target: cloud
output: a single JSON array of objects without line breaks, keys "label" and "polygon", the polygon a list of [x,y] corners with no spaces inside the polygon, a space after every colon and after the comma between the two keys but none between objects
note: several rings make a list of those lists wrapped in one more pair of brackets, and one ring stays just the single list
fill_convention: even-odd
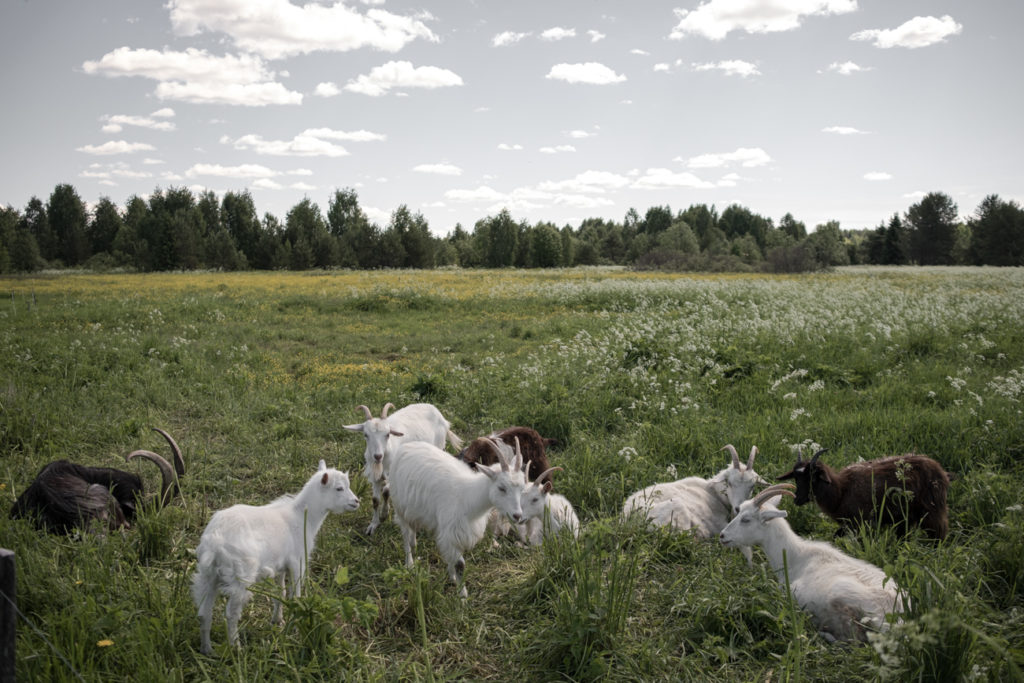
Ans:
[{"label": "cloud", "polygon": [[168,107],[164,107],[154,112],[149,116],[159,118],[169,118],[175,116],[174,110]]},{"label": "cloud", "polygon": [[873,171],[864,174],[864,179],[870,181],[885,181],[890,180],[894,177],[892,175],[886,172]]},{"label": "cloud", "polygon": [[314,128],[303,131],[300,135],[306,135],[328,140],[334,140],[360,142],[385,141],[388,137],[383,134],[376,133],[362,129],[355,131],[339,131],[327,128]]},{"label": "cloud", "polygon": [[855,63],[850,61],[847,61],[842,63],[834,62],[827,67],[828,71],[836,72],[842,75],[850,75],[858,72],[872,70],[869,68],[862,67]]},{"label": "cloud", "polygon": [[488,186],[479,186],[478,188],[469,190],[459,189],[448,190],[444,194],[445,198],[453,201],[462,202],[487,201],[494,201],[503,199],[506,195],[499,192]]},{"label": "cloud", "polygon": [[301,104],[302,95],[291,91],[274,81],[275,76],[258,56],[246,55],[216,57],[200,49],[188,48],[183,51],[121,48],[108,53],[98,60],[84,62],[82,68],[86,74],[112,77],[142,76],[158,82],[155,93],[158,98],[180,100],[189,102],[257,106],[272,104]]},{"label": "cloud", "polygon": [[601,194],[611,190],[621,189],[628,186],[632,182],[628,177],[610,172],[596,171],[586,171],[570,179],[559,181],[550,181],[539,183],[538,188],[542,191],[556,193],[589,194]]},{"label": "cloud", "polygon": [[595,134],[582,130],[573,130],[568,133],[569,137],[576,139],[585,139],[593,136]]},{"label": "cloud", "polygon": [[167,132],[175,130],[176,126],[173,122],[165,121],[157,121],[149,117],[126,115],[107,115],[102,118],[106,122],[102,127],[102,132],[113,133],[118,133],[122,131],[124,126],[135,126],[154,130]]},{"label": "cloud", "polygon": [[497,146],[498,149],[504,151],[518,151],[523,149],[523,145],[517,144],[499,143]]},{"label": "cloud", "polygon": [[438,43],[438,38],[422,20],[433,18],[427,13],[416,16],[402,16],[380,9],[370,9],[363,13],[340,2],[327,5],[310,2],[300,5],[283,0],[168,0],[172,29],[179,35],[193,36],[205,31],[226,34],[239,49],[271,59],[276,59],[319,51],[342,52],[365,48],[395,53],[417,38]]},{"label": "cloud", "polygon": [[574,146],[570,145],[559,145],[557,146],[546,146],[539,148],[539,152],[546,154],[553,154],[567,152],[575,152],[576,150]]},{"label": "cloud", "polygon": [[290,189],[298,190],[303,191],[312,191],[318,189],[316,186],[303,182],[297,182],[290,185]]},{"label": "cloud", "polygon": [[244,164],[237,166],[223,166],[219,164],[195,164],[185,172],[186,177],[207,176],[234,178],[265,178],[277,176],[279,173],[261,165],[253,164]]},{"label": "cloud", "polygon": [[587,33],[590,38],[592,43],[598,42],[606,38],[606,34],[600,32],[596,30],[588,30]]},{"label": "cloud", "polygon": [[279,190],[283,188],[281,184],[268,178],[260,178],[252,182],[253,187],[261,189],[275,190]]},{"label": "cloud", "polygon": [[714,63],[692,64],[694,71],[705,71],[718,70],[730,76],[735,75],[745,78],[751,76],[761,75],[756,65],[742,60],[727,60]]},{"label": "cloud", "polygon": [[845,126],[831,126],[822,129],[822,132],[843,135],[853,135],[864,134],[865,132],[853,127]]},{"label": "cloud", "polygon": [[350,154],[344,147],[333,143],[337,141],[349,141],[360,142],[385,140],[387,136],[363,130],[350,132],[333,130],[328,128],[316,128],[303,131],[290,140],[265,140],[262,136],[254,134],[245,135],[233,140],[227,136],[221,138],[222,144],[229,144],[239,150],[250,150],[262,155],[313,157],[342,157]]},{"label": "cloud", "polygon": [[109,141],[101,145],[86,145],[82,147],[76,148],[76,150],[84,153],[103,156],[121,154],[128,154],[143,151],[152,151],[157,149],[148,143],[133,143],[122,140]]},{"label": "cloud", "polygon": [[453,176],[460,176],[462,173],[462,169],[450,164],[441,163],[437,164],[421,164],[414,167],[413,171],[431,174]]},{"label": "cloud", "polygon": [[639,48],[635,48],[630,50],[630,54],[638,55],[643,56],[648,56],[651,54],[647,51]]},{"label": "cloud", "polygon": [[385,95],[391,88],[425,88],[429,89],[464,85],[461,77],[449,70],[432,66],[414,67],[409,61],[392,61],[380,66],[374,67],[369,74],[359,76],[345,85],[345,90],[371,96]]},{"label": "cloud", "polygon": [[506,31],[494,36],[492,40],[492,46],[497,47],[501,47],[511,45],[519,42],[531,34],[527,32],[523,33],[518,32]]},{"label": "cloud", "polygon": [[594,62],[572,64],[564,63],[554,65],[547,75],[547,79],[562,80],[571,83],[579,83],[601,85],[626,81],[626,77],[615,73],[612,69],[602,64]]},{"label": "cloud", "polygon": [[320,82],[315,89],[314,94],[321,97],[333,97],[338,95],[341,91],[339,87],[333,82]]},{"label": "cloud", "polygon": [[683,187],[701,189],[708,189],[716,186],[712,183],[702,180],[693,174],[687,172],[679,173],[663,168],[652,168],[632,182],[631,187],[635,189],[662,189]]},{"label": "cloud", "polygon": [[924,47],[943,42],[947,37],[961,33],[962,27],[950,15],[945,15],[941,18],[916,16],[894,29],[874,29],[866,30],[855,33],[850,36],[851,40],[872,42],[875,47],[884,48],[901,47],[911,49]]},{"label": "cloud", "polygon": [[689,168],[719,168],[735,163],[739,163],[744,167],[751,168],[765,165],[771,162],[770,156],[761,148],[741,148],[733,152],[713,154],[704,154],[690,158],[686,163]]},{"label": "cloud", "polygon": [[543,31],[540,35],[540,39],[548,41],[554,41],[576,37],[576,32],[574,28],[567,29],[560,27],[554,27]]},{"label": "cloud", "polygon": [[843,14],[857,9],[857,0],[762,0],[755,2],[748,0],[707,0],[693,10],[674,9],[679,22],[671,31],[670,38],[678,40],[694,34],[713,40],[721,40],[734,30],[741,30],[751,34],[787,31],[798,28],[804,17],[818,15]]}]

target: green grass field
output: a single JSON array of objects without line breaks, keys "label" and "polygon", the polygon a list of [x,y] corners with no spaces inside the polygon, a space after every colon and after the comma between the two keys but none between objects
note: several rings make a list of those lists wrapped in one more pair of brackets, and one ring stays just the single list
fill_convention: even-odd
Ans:
[{"label": "green grass field", "polygon": [[[1024,657],[1024,270],[1018,269],[852,269],[801,277],[639,274],[617,269],[107,275],[65,274],[0,279],[0,544],[17,553],[18,587],[18,680],[714,680],[719,681],[1020,680]],[[769,480],[791,467],[797,447],[828,447],[830,464],[914,451],[931,455],[957,476],[950,489],[951,536],[938,544],[872,529],[836,542],[844,551],[882,566],[905,590],[913,606],[905,621],[865,646],[828,646],[779,586],[758,550],[750,569],[739,553],[707,541],[619,521],[624,497],[649,484],[690,475],[710,476],[727,464],[729,442],[743,454],[758,445],[757,470]],[[361,475],[363,438],[341,426],[362,420],[359,403],[377,411],[386,403],[434,402],[464,439],[512,424],[527,424],[560,441],[551,462],[564,468],[555,486],[573,502],[584,526],[578,544],[562,538],[531,549],[485,539],[466,557],[469,601],[462,604],[429,537],[421,534],[416,569],[405,570],[400,532],[388,522],[371,541],[361,534],[370,517],[369,485]],[[285,628],[270,625],[269,583],[260,585],[241,622],[242,648],[227,647],[221,599],[215,611],[212,658],[199,655],[198,622],[189,592],[196,543],[212,512],[238,502],[260,504],[301,487],[321,459],[350,472],[362,506],[323,525],[303,597],[286,605]],[[182,445],[188,466],[181,501],[145,514],[128,530],[69,538],[47,535],[5,513],[44,463],[60,458],[136,471],[153,491],[159,482],[151,464],[124,464],[124,455],[140,447],[167,454],[166,444],[149,427],[163,427]],[[812,507],[785,502],[792,526],[801,535],[830,540],[836,526]]]}]

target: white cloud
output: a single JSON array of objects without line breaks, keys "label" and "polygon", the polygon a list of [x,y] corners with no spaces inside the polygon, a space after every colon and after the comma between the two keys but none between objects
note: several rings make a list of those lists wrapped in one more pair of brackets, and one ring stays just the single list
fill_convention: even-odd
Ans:
[{"label": "white cloud", "polygon": [[771,158],[762,148],[739,148],[733,152],[713,154],[704,154],[690,158],[686,163],[689,168],[717,168],[736,163],[748,168],[762,166],[770,163]]},{"label": "white cloud", "polygon": [[841,62],[843,63],[834,62],[827,67],[828,71],[836,72],[842,75],[850,75],[854,73],[872,70],[869,68],[863,67],[851,61]]},{"label": "white cloud", "polygon": [[518,151],[523,149],[523,146],[519,144],[515,144],[499,143],[497,146],[498,149],[504,151]]},{"label": "white cloud", "polygon": [[684,187],[702,189],[714,188],[714,184],[703,180],[688,172],[679,173],[663,168],[651,168],[633,182],[631,186],[636,189],[660,189]]},{"label": "white cloud", "polygon": [[78,151],[95,155],[105,155],[128,154],[143,151],[152,151],[156,148],[146,143],[134,143],[121,140],[109,141],[101,145],[87,145],[75,149]]},{"label": "white cloud", "polygon": [[853,127],[845,126],[831,126],[822,129],[822,132],[843,135],[853,135],[864,134],[865,132]]},{"label": "white cloud", "polygon": [[179,35],[193,36],[205,31],[225,34],[242,50],[275,59],[318,51],[342,52],[365,48],[395,53],[416,38],[438,43],[438,38],[420,19],[432,19],[427,13],[417,16],[402,16],[380,9],[369,9],[364,14],[337,1],[329,5],[310,2],[300,5],[284,0],[168,0],[172,29]]},{"label": "white cloud", "polygon": [[630,54],[638,55],[643,56],[648,56],[651,54],[647,51],[639,48],[635,48],[630,50]]},{"label": "white cloud", "polygon": [[169,118],[175,116],[174,110],[168,107],[164,107],[154,112],[149,116],[159,118]]},{"label": "white cloud", "polygon": [[237,166],[224,166],[217,164],[195,164],[185,172],[186,177],[207,176],[245,179],[258,178],[270,178],[280,174],[262,165],[250,164],[244,164]]},{"label": "white cloud", "polygon": [[871,41],[875,47],[884,48],[900,47],[914,49],[928,46],[945,41],[947,37],[961,33],[962,27],[950,15],[945,15],[941,18],[916,16],[894,29],[873,29],[861,31],[851,35],[849,39],[857,41]]},{"label": "white cloud", "polygon": [[457,189],[449,190],[444,193],[445,198],[453,201],[462,202],[487,201],[495,201],[504,199],[505,195],[488,186],[481,186],[475,189],[466,190],[462,189]]},{"label": "white cloud", "polygon": [[543,31],[540,35],[540,39],[548,41],[554,41],[576,37],[576,32],[574,28],[567,29],[560,27],[554,27]]},{"label": "white cloud", "polygon": [[924,198],[928,193],[924,191],[913,191],[915,192],[906,193],[901,196],[904,198],[914,200],[919,200]]},{"label": "white cloud", "polygon": [[333,82],[320,82],[315,89],[314,94],[321,97],[333,97],[338,95],[341,91],[339,87]]},{"label": "white cloud", "polygon": [[553,154],[567,152],[575,152],[576,150],[574,146],[570,145],[559,145],[557,146],[544,146],[539,149],[540,152],[546,154]]},{"label": "white cloud", "polygon": [[244,135],[234,140],[222,138],[222,142],[232,145],[235,149],[244,150],[252,150],[258,154],[278,156],[295,156],[310,157],[314,156],[335,157],[347,156],[349,152],[343,147],[327,140],[304,133],[300,133],[291,140],[265,140],[261,136],[253,134]]},{"label": "white cloud", "polygon": [[671,68],[671,65],[667,63],[658,63],[653,66],[653,70],[656,72],[669,72]]},{"label": "white cloud", "polygon": [[621,189],[629,185],[631,181],[625,176],[609,172],[595,171],[586,171],[570,179],[559,181],[550,181],[539,183],[538,188],[542,191],[556,193],[593,194],[602,194],[609,190]]},{"label": "white cloud", "polygon": [[622,82],[627,80],[625,76],[617,74],[611,69],[603,64],[592,62],[571,64],[563,63],[554,65],[547,75],[548,79],[562,80],[572,83],[580,83],[601,85]]},{"label": "white cloud", "polygon": [[600,32],[596,30],[588,30],[587,33],[590,38],[592,43],[598,42],[606,38],[606,34]]},{"label": "white cloud", "polygon": [[893,176],[886,172],[873,171],[864,174],[864,179],[870,181],[884,181],[891,180]]},{"label": "white cloud", "polygon": [[260,178],[252,182],[253,187],[261,189],[275,190],[279,190],[283,188],[281,184],[268,178]]},{"label": "white cloud", "polygon": [[453,176],[458,176],[462,174],[462,169],[454,165],[442,163],[436,164],[421,164],[414,167],[413,171],[431,174]]},{"label": "white cloud", "polygon": [[165,121],[157,121],[149,117],[126,115],[107,115],[102,118],[107,122],[102,128],[103,132],[112,133],[117,133],[122,131],[124,126],[135,126],[154,130],[167,132],[175,130],[176,126],[173,122]]},{"label": "white cloud", "polygon": [[528,32],[524,33],[508,31],[505,31],[494,36],[492,40],[492,46],[499,47],[511,45],[519,42],[530,35]]},{"label": "white cloud", "polygon": [[160,159],[150,158],[146,158],[142,160],[142,164],[149,165],[161,165],[165,163],[164,161]]},{"label": "white cloud", "polygon": [[742,60],[723,60],[725,61],[697,64],[693,64],[694,71],[707,71],[716,70],[721,71],[727,75],[735,75],[745,78],[751,76],[761,75],[756,65]]},{"label": "white cloud", "polygon": [[464,85],[461,77],[449,70],[433,66],[415,67],[408,61],[392,61],[378,67],[374,67],[369,74],[359,76],[345,85],[345,90],[371,96],[385,95],[391,88],[425,88],[429,89]]},{"label": "white cloud", "polygon": [[278,104],[287,104],[296,105],[301,104],[303,97],[300,93],[287,90],[284,86],[278,83],[236,84],[210,83],[187,83],[166,82],[158,84],[155,94],[158,98],[183,101],[198,104],[219,104],[249,106],[262,106]]},{"label": "white cloud", "polygon": [[712,40],[722,40],[733,30],[742,30],[749,34],[788,31],[799,27],[804,17],[816,15],[843,14],[857,9],[857,0],[718,0],[707,0],[693,10],[674,9],[679,22],[670,33],[671,39],[682,39],[691,34],[700,35]]},{"label": "white cloud", "polygon": [[309,192],[318,189],[316,186],[307,183],[301,182],[297,182],[290,185],[290,189],[292,189]]},{"label": "white cloud", "polygon": [[300,135],[309,136],[329,140],[334,140],[358,142],[385,141],[388,137],[383,134],[376,133],[362,129],[355,131],[340,131],[327,128],[314,128],[303,131]]},{"label": "white cloud", "polygon": [[136,171],[124,168],[118,168],[111,171],[112,175],[123,178],[138,179],[149,178],[153,176],[152,172],[144,171]]},{"label": "white cloud", "polygon": [[573,130],[568,133],[569,137],[576,139],[585,139],[593,136],[593,134],[583,130]]}]

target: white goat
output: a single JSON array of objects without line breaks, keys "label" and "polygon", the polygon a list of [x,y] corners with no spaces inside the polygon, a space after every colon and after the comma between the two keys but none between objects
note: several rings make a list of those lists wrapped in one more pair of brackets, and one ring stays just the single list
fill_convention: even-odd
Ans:
[{"label": "white goat", "polygon": [[519,534],[522,542],[540,546],[545,535],[556,536],[565,528],[577,539],[580,531],[580,522],[571,503],[564,495],[550,493],[552,486],[550,475],[553,471],[562,469],[557,467],[545,471],[531,484],[525,488],[522,494],[522,508],[525,522],[518,525]]},{"label": "white goat", "polygon": [[[758,451],[756,446],[752,447],[746,467],[741,463],[735,447],[730,444],[724,447],[731,455],[731,464],[709,479],[692,476],[673,482],[654,484],[634,493],[626,500],[623,510],[624,517],[628,517],[635,512],[643,511],[648,521],[660,526],[667,526],[677,530],[692,530],[700,538],[712,538],[722,530],[739,508],[741,503],[748,498],[755,485],[768,483],[753,470],[754,461]],[[741,551],[750,564],[752,560],[752,551],[744,547]]]},{"label": "white goat", "polygon": [[738,514],[720,533],[721,542],[728,547],[760,545],[781,584],[785,585],[787,572],[791,592],[795,601],[809,613],[819,632],[827,641],[866,640],[866,631],[887,629],[886,614],[903,612],[902,601],[895,583],[878,567],[847,555],[828,543],[804,539],[794,533],[785,519],[787,512],[776,508],[782,495],[793,496],[791,484],[778,484],[764,490],[751,500],[743,503]]},{"label": "white goat", "polygon": [[389,409],[394,408],[393,404],[386,403],[379,418],[374,418],[365,404],[356,408],[364,412],[367,421],[359,424],[344,425],[344,429],[362,432],[366,441],[364,474],[371,483],[373,516],[365,532],[370,536],[388,516],[388,498],[387,479],[390,467],[391,456],[402,443],[413,441],[425,441],[443,450],[447,438],[455,448],[461,448],[462,440],[452,432],[450,423],[434,405],[423,403],[411,404],[388,416]]},{"label": "white goat", "polygon": [[[266,577],[277,577],[283,592],[286,582],[286,572],[290,577],[288,598],[300,597],[301,586],[319,529],[330,512],[340,513],[357,509],[360,501],[351,490],[347,473],[327,468],[325,461],[320,459],[318,470],[295,496],[285,495],[264,506],[237,505],[215,512],[203,533],[196,551],[197,569],[193,580],[192,593],[200,618],[201,652],[208,655],[211,651],[210,636],[213,606],[219,591],[229,596],[226,610],[228,638],[232,645],[239,645],[238,624],[243,608],[251,598],[250,585]],[[283,622],[282,603],[275,598],[272,621],[279,624]]]},{"label": "white goat", "polygon": [[473,548],[485,534],[489,510],[494,507],[517,523],[522,517],[521,494],[525,486],[521,453],[517,445],[515,457],[512,463],[496,447],[502,468],[498,471],[482,466],[476,471],[434,445],[423,442],[409,442],[402,445],[394,455],[391,465],[390,491],[396,519],[403,536],[407,567],[413,566],[417,530],[427,530],[433,533],[436,545],[447,565],[450,580],[457,585],[461,584],[460,595],[464,598],[469,594],[462,580],[465,567],[464,553]]}]

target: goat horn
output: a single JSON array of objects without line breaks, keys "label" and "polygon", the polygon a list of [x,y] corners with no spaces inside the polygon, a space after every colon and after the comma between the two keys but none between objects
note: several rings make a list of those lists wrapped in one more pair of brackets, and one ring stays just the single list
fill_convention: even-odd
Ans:
[{"label": "goat horn", "polygon": [[362,410],[364,413],[367,420],[372,419],[373,417],[369,409],[366,405],[359,405],[356,410]]},{"label": "goat horn", "polygon": [[756,446],[752,446],[749,457],[747,465],[747,470],[752,470],[754,464],[755,458],[758,453],[758,450]]},{"label": "goat horn", "polygon": [[497,457],[503,472],[509,472],[509,466],[501,450],[497,444],[498,440],[494,438],[488,438],[487,440]]},{"label": "goat horn", "polygon": [[174,464],[175,471],[179,477],[185,475],[185,465],[181,449],[172,437],[165,431],[159,428],[154,427],[152,429],[160,434],[166,439],[170,446],[173,454]]},{"label": "goat horn", "polygon": [[546,470],[542,473],[534,480],[534,484],[540,485],[546,476],[550,479],[551,474],[556,471],[564,471],[563,467],[555,466],[557,467],[552,467]]},{"label": "goat horn", "polygon": [[395,407],[392,403],[388,402],[383,407],[381,415],[381,419],[386,419],[388,414],[389,410]]},{"label": "goat horn", "polygon": [[823,448],[818,451],[813,455],[808,464],[814,464],[818,459],[821,455],[829,450],[828,448]]},{"label": "goat horn", "polygon": [[739,456],[735,448],[732,444],[729,444],[720,450],[725,450],[729,451],[732,457],[732,466],[736,469],[740,468]]},{"label": "goat horn", "polygon": [[161,456],[153,452],[146,450],[136,450],[126,456],[126,460],[130,461],[135,457],[140,456],[153,462],[160,468],[162,476],[162,483],[161,492],[158,499],[160,507],[167,505],[173,497],[180,494],[177,477],[170,464]]},{"label": "goat horn", "polygon": [[782,483],[773,485],[763,490],[752,499],[754,507],[759,508],[771,498],[777,495],[782,495],[795,497],[793,490],[795,486],[789,483]]},{"label": "goat horn", "polygon": [[521,446],[520,441],[518,436],[514,437],[515,453],[515,459],[514,463],[516,468],[520,468],[525,465],[523,455],[521,450]]}]

